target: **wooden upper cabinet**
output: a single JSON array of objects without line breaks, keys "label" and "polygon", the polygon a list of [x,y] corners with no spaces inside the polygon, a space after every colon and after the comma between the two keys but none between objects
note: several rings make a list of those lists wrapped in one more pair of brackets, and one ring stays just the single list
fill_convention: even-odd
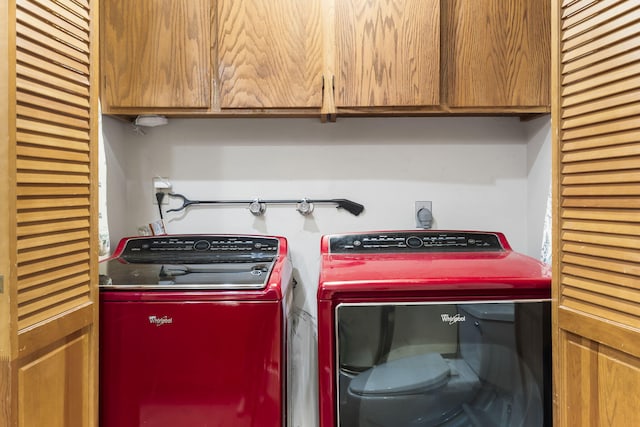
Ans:
[{"label": "wooden upper cabinet", "polygon": [[208,109],[211,102],[211,2],[207,0],[105,0],[102,4],[103,9],[102,26],[102,98],[104,112],[120,108],[155,109],[171,108]]},{"label": "wooden upper cabinet", "polygon": [[447,81],[448,103],[450,107],[544,107],[548,109],[550,102],[550,5],[548,1],[536,0],[448,0],[446,14],[447,29],[443,42],[447,51]]},{"label": "wooden upper cabinet", "polygon": [[484,112],[488,113],[549,112],[550,8],[548,2],[540,0],[145,0],[103,0],[102,5],[102,100],[104,113],[129,115],[156,113],[171,115],[243,115],[277,114],[334,116],[341,113],[367,114],[373,112],[389,114],[418,113]]},{"label": "wooden upper cabinet", "polygon": [[217,0],[217,69],[219,84],[219,101],[221,109],[239,108],[243,109],[282,108],[320,108],[322,101],[322,49],[321,0]]},{"label": "wooden upper cabinet", "polygon": [[439,104],[440,56],[440,0],[341,0],[335,2],[335,47],[336,51],[335,76],[336,107],[360,107],[427,106]]}]

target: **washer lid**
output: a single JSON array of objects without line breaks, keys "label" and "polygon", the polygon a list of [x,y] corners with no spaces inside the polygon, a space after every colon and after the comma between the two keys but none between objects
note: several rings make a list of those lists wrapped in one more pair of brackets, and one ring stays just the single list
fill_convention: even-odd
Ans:
[{"label": "washer lid", "polygon": [[450,375],[450,370],[449,366],[439,353],[428,353],[394,360],[375,366],[361,373],[352,380],[349,387],[349,391],[358,395],[365,395],[369,394],[378,395],[405,394],[434,390],[446,384]]},{"label": "washer lid", "polygon": [[197,289],[222,290],[255,290],[265,288],[275,262],[263,263],[253,263],[183,264],[124,264],[115,259],[101,265],[100,285],[102,289],[151,289],[174,290]]}]

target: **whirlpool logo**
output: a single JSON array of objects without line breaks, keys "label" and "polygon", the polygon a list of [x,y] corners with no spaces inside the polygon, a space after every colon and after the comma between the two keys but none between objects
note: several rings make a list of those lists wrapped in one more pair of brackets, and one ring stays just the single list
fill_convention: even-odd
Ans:
[{"label": "whirlpool logo", "polygon": [[148,319],[150,324],[153,324],[157,326],[162,326],[167,324],[171,324],[173,323],[173,319],[167,316],[161,317],[153,316],[149,316]]},{"label": "whirlpool logo", "polygon": [[465,316],[458,314],[453,315],[447,314],[441,314],[441,318],[443,323],[447,323],[450,325],[452,325],[459,322],[465,322],[466,320]]}]

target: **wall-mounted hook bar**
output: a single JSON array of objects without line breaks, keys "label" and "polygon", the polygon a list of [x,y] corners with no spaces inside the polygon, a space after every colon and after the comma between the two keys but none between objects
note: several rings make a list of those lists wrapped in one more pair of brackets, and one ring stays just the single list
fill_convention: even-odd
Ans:
[{"label": "wall-mounted hook bar", "polygon": [[182,199],[182,206],[165,211],[168,212],[178,212],[184,210],[188,207],[194,205],[212,205],[217,204],[221,205],[240,204],[247,205],[251,213],[257,216],[264,214],[267,204],[295,204],[297,211],[303,215],[308,215],[313,212],[314,204],[334,204],[338,208],[344,209],[356,216],[363,212],[365,206],[347,199],[285,199],[265,200],[261,199],[247,200],[191,200],[181,194],[175,193],[168,193],[170,197]]}]

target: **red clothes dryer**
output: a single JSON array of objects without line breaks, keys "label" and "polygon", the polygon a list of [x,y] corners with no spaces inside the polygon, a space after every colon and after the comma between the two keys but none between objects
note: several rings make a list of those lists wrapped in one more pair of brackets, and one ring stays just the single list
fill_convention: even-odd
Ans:
[{"label": "red clothes dryer", "polygon": [[112,258],[100,264],[100,423],[102,427],[165,427],[188,426],[280,427],[285,425],[286,345],[286,328],[291,290],[292,271],[285,239],[281,237],[212,235],[173,235],[122,239]]},{"label": "red clothes dryer", "polygon": [[319,410],[321,427],[508,426],[551,426],[550,291],[551,278],[547,266],[530,257],[514,252],[503,234],[490,232],[444,231],[429,230],[359,233],[325,236],[321,240],[321,264],[318,293]]}]

